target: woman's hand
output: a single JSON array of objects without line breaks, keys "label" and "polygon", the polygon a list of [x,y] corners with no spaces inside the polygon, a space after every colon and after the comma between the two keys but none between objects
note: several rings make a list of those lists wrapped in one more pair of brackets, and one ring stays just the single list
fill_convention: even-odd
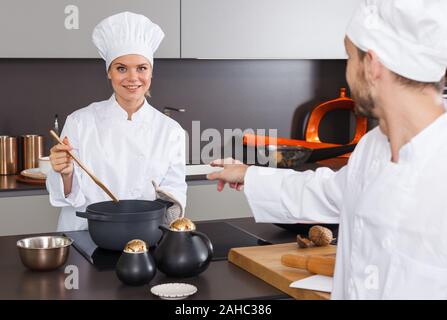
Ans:
[{"label": "woman's hand", "polygon": [[67,137],[65,137],[63,141],[66,145],[58,144],[54,146],[50,149],[50,159],[51,165],[54,171],[60,173],[64,177],[68,177],[72,176],[73,172],[73,161],[67,151],[72,150],[72,146],[70,145]]},{"label": "woman's hand", "polygon": [[207,180],[218,180],[217,189],[219,192],[223,190],[226,183],[228,183],[230,187],[239,191],[243,188],[245,174],[248,168],[248,166],[239,161],[232,158],[213,160],[210,164],[213,167],[220,167],[224,168],[223,170],[216,172],[211,173],[207,175]]}]

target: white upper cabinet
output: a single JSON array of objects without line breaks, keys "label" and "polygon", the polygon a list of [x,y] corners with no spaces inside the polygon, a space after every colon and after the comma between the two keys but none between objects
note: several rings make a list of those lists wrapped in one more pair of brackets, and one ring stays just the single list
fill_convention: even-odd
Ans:
[{"label": "white upper cabinet", "polygon": [[182,6],[181,37],[182,41],[181,58],[240,59],[338,59],[346,58],[343,42],[347,23],[361,0],[182,0]]},{"label": "white upper cabinet", "polygon": [[154,57],[161,58],[180,58],[180,0],[28,0],[1,0],[0,5],[0,58],[92,58],[100,57],[92,42],[91,37],[93,29],[101,20],[113,14],[124,11],[129,11],[144,14],[160,26],[166,35]]},{"label": "white upper cabinet", "polygon": [[123,11],[130,11],[143,14],[161,26],[166,35],[154,57],[161,58],[257,59],[332,59],[345,58],[343,39],[346,27],[352,14],[360,0],[124,0],[1,0],[0,5],[0,58],[95,58],[99,56],[91,40],[91,36],[94,26],[107,16]]}]

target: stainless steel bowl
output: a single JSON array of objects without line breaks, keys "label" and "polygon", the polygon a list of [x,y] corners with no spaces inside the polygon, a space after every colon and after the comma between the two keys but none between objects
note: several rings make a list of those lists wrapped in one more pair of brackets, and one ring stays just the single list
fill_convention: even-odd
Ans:
[{"label": "stainless steel bowl", "polygon": [[17,246],[19,250],[19,254],[22,262],[25,266],[32,270],[41,271],[47,271],[55,269],[65,264],[68,257],[70,247],[73,241],[67,237],[61,236],[40,236],[38,237],[34,237],[22,239],[17,242]]}]

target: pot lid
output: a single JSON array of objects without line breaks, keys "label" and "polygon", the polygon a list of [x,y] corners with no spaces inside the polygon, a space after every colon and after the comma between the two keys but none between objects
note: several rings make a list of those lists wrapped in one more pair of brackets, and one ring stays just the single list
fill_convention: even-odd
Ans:
[{"label": "pot lid", "polygon": [[86,209],[89,212],[97,214],[102,214],[127,213],[131,214],[138,213],[142,213],[150,211],[159,210],[165,208],[165,205],[161,203],[156,201],[144,200],[120,200],[119,202],[107,201],[90,204]]},{"label": "pot lid", "polygon": [[91,214],[91,218],[95,220],[108,221],[132,221],[143,220],[158,219],[165,213],[165,205],[157,201],[141,200],[121,200],[117,203],[110,201],[99,202],[87,206],[86,210],[87,214]]}]

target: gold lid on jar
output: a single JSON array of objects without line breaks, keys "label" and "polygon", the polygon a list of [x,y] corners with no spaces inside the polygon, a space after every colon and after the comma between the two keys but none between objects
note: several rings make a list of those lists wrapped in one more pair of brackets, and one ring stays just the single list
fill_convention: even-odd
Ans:
[{"label": "gold lid on jar", "polygon": [[190,219],[184,217],[174,220],[170,225],[170,229],[174,231],[191,231],[196,230],[196,226],[195,225]]},{"label": "gold lid on jar", "polygon": [[143,240],[135,239],[128,242],[125,247],[124,252],[129,253],[138,253],[147,252],[148,250],[146,243]]}]

